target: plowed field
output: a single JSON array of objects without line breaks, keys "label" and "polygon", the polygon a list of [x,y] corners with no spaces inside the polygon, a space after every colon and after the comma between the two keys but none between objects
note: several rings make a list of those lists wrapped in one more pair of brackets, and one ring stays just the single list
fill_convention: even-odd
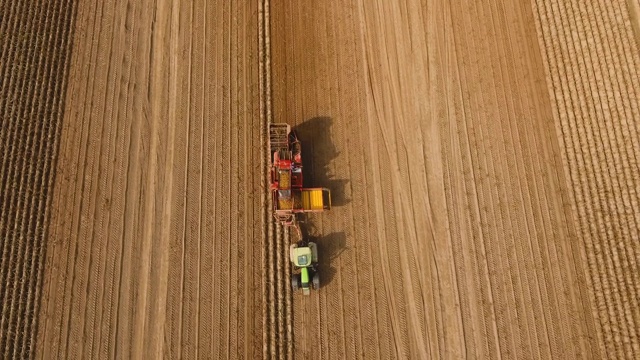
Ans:
[{"label": "plowed field", "polygon": [[43,276],[43,268],[47,239],[47,226],[50,214],[56,160],[59,144],[68,68],[73,36],[75,7],[72,1],[0,1],[0,308],[0,359],[28,358],[34,354]]},{"label": "plowed field", "polygon": [[597,345],[588,340],[594,335],[578,235],[574,226],[541,56],[531,6],[488,1],[468,5],[439,1],[373,2],[337,1],[313,5],[289,1],[272,3],[272,29],[272,48],[274,120],[299,124],[299,136],[312,149],[314,182],[330,186],[335,194],[335,209],[316,219],[312,232],[322,248],[329,280],[316,297],[294,297],[294,340],[296,357],[341,358],[572,358],[597,354]]},{"label": "plowed field", "polygon": [[586,260],[586,271],[592,306],[597,323],[597,342],[602,352],[601,357],[618,358],[638,358],[640,354],[640,101],[640,39],[638,31],[638,0],[622,1],[567,2],[559,1],[538,2],[536,16],[556,125],[560,141],[570,191],[572,207]]},{"label": "plowed field", "polygon": [[[0,121],[0,232],[0,352],[2,358],[281,358],[335,359],[450,358],[640,358],[640,167],[640,2],[636,0],[561,1],[555,0],[507,1],[384,0],[278,1],[6,1],[0,0]],[[327,213],[310,215],[302,225],[303,235],[319,245],[322,287],[308,296],[291,292],[288,248],[298,235],[272,222],[268,178],[267,127],[272,121],[292,124],[302,142],[306,185],[331,188],[333,208]]]}]

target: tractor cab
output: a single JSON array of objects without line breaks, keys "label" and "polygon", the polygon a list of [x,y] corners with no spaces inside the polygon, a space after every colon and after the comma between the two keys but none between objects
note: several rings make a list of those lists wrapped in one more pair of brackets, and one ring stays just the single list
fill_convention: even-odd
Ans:
[{"label": "tractor cab", "polygon": [[292,256],[292,260],[293,264],[297,267],[306,267],[311,265],[312,257],[312,252],[310,247],[305,247],[301,248],[294,248],[294,253]]}]

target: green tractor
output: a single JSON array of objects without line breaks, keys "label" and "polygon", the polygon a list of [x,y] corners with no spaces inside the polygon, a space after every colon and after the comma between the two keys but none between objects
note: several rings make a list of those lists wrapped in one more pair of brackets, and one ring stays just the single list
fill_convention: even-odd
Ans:
[{"label": "green tractor", "polygon": [[309,295],[311,288],[318,290],[320,286],[320,279],[317,267],[318,263],[318,255],[317,246],[315,243],[302,240],[290,246],[290,259],[294,267],[291,277],[291,283],[294,292],[301,288],[304,295]]}]

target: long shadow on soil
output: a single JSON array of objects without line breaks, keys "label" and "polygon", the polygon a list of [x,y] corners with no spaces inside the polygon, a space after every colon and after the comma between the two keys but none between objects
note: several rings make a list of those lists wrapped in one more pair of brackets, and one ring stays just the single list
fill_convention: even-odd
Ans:
[{"label": "long shadow on soil", "polygon": [[[330,117],[314,117],[303,122],[293,128],[302,144],[303,171],[304,175],[303,183],[304,187],[325,187],[331,189],[332,207],[339,207],[347,204],[351,201],[345,196],[345,188],[349,181],[348,179],[336,179],[333,174],[331,163],[337,159],[340,154],[331,138],[331,128],[333,121]],[[335,232],[325,235],[320,235],[316,227],[317,217],[311,216],[303,217],[302,234],[304,238],[316,243],[318,247],[319,265],[322,287],[332,282],[337,270],[330,265],[346,247],[346,232]]]},{"label": "long shadow on soil", "polygon": [[314,117],[303,122],[293,128],[302,144],[303,170],[304,175],[303,184],[306,187],[325,187],[331,189],[332,206],[342,206],[348,204],[350,200],[345,197],[345,188],[349,180],[347,179],[336,179],[332,173],[330,163],[340,155],[340,153],[332,141],[330,131],[333,121],[330,117]]},{"label": "long shadow on soil", "polygon": [[334,259],[335,259],[345,250],[346,244],[346,236],[345,232],[335,232],[322,236],[305,236],[308,240],[317,243],[319,262],[318,264],[321,281],[321,287],[323,287],[330,283],[334,278],[338,270],[331,265]]}]

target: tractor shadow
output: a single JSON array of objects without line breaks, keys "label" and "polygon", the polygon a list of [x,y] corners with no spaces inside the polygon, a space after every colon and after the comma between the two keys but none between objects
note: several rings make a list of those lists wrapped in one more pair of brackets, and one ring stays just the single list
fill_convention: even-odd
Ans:
[{"label": "tractor shadow", "polygon": [[333,173],[331,163],[341,154],[337,149],[331,138],[331,128],[333,121],[330,117],[314,117],[303,122],[293,127],[293,128],[302,144],[302,158],[304,178],[303,183],[304,187],[325,187],[331,190],[331,194],[332,206],[342,206],[349,203],[350,199],[346,198],[345,192],[345,188],[349,181],[348,179],[336,179]]},{"label": "tractor shadow", "polygon": [[331,283],[337,273],[337,269],[332,266],[332,262],[346,249],[346,236],[345,232],[335,232],[322,236],[316,236],[308,235],[307,240],[317,243],[318,253],[318,266],[321,279],[321,288]]}]

